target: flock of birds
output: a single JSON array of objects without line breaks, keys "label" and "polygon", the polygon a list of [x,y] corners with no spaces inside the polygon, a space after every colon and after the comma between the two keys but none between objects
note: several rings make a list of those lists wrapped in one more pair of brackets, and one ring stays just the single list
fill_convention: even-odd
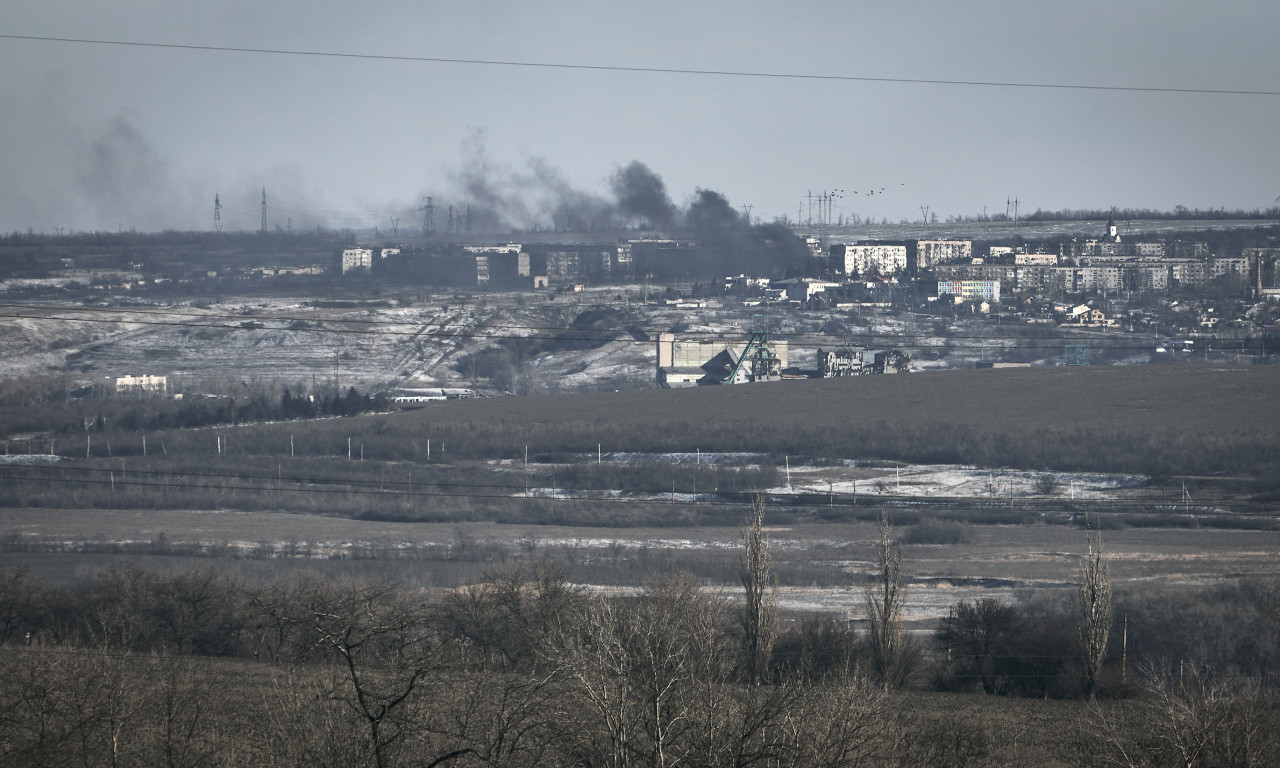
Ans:
[{"label": "flock of birds", "polygon": [[[883,194],[886,192],[886,188],[882,187],[877,190],[874,188],[862,192],[858,190],[853,190],[853,194],[864,194],[868,196],[873,196],[877,194]],[[905,183],[900,183],[900,186],[905,186]],[[845,190],[838,190],[839,192],[843,192]]]}]

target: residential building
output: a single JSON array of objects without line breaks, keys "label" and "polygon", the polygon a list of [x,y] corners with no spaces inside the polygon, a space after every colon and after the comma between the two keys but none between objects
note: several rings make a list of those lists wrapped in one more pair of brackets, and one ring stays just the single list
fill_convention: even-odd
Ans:
[{"label": "residential building", "polygon": [[1059,261],[1059,256],[1055,254],[1032,254],[1020,253],[1015,255],[1015,265],[1022,266],[1056,266]]},{"label": "residential building", "polygon": [[833,245],[830,250],[831,266],[836,270],[848,276],[876,273],[886,275],[905,272],[907,268],[907,249],[906,244],[864,243],[851,245],[843,244]]},{"label": "residential building", "polygon": [[959,261],[972,258],[972,240],[921,240],[916,242],[916,269],[927,269],[939,264]]},{"label": "residential building", "polygon": [[353,270],[362,269],[366,271],[372,268],[373,253],[372,249],[360,248],[351,248],[342,250],[341,261],[341,273],[345,274]]}]

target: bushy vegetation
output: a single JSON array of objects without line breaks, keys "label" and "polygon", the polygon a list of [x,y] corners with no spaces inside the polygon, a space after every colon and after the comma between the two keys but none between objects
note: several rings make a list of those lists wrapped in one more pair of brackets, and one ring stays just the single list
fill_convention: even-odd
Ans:
[{"label": "bushy vegetation", "polygon": [[[118,564],[89,581],[53,586],[20,569],[0,569],[0,760],[4,765],[245,765],[567,765],[662,764],[803,766],[1020,764],[1102,766],[1126,754],[1132,765],[1162,765],[1191,747],[1198,755],[1178,766],[1265,765],[1280,757],[1280,704],[1270,689],[1277,646],[1277,586],[1267,581],[1220,588],[1120,594],[1097,701],[1082,700],[1072,606],[1047,602],[960,601],[895,686],[868,677],[875,651],[868,635],[843,622],[815,619],[787,623],[773,644],[766,673],[753,675],[741,638],[740,603],[678,574],[658,573],[635,596],[594,595],[572,585],[563,564],[498,565],[469,586],[437,594],[384,582],[333,582],[307,572],[248,583],[210,566],[163,572]],[[1015,709],[1000,702],[1023,696]]]}]

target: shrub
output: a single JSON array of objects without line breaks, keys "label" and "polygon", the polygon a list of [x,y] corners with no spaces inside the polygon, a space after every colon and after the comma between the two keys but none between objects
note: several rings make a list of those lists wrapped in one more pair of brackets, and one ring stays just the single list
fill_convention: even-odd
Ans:
[{"label": "shrub", "polygon": [[972,538],[970,530],[965,526],[959,523],[951,521],[942,521],[930,518],[926,518],[907,528],[903,536],[903,541],[908,544],[960,544],[969,542]]}]

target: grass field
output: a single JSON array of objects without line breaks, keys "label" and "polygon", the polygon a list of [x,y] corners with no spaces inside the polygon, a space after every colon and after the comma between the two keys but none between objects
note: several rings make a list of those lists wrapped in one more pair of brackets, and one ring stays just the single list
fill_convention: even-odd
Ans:
[{"label": "grass field", "polygon": [[[0,521],[0,564],[24,564],[52,578],[80,578],[121,559],[144,558],[157,568],[216,557],[253,580],[304,566],[342,577],[385,576],[445,589],[467,583],[501,562],[549,556],[569,563],[575,581],[608,589],[633,587],[659,569],[687,569],[709,586],[736,585],[740,498],[717,500],[688,463],[767,465],[776,567],[789,611],[856,615],[872,558],[873,520],[881,509],[893,516],[907,548],[911,618],[933,620],[962,598],[1067,590],[1075,582],[1084,540],[1075,503],[1102,510],[1116,585],[1207,584],[1280,574],[1278,515],[1265,490],[1277,477],[1280,367],[1226,368],[1188,365],[944,372],[686,390],[469,400],[382,415],[152,434],[148,456],[129,451],[140,435],[117,433],[114,458],[65,456],[56,467],[93,466],[94,484],[67,483],[90,504],[8,504]],[[147,471],[174,473],[169,505],[146,496]],[[570,498],[577,484],[602,495],[622,481],[634,497]],[[296,469],[314,476],[289,492],[272,491]],[[386,498],[410,511],[404,518],[376,514]],[[391,493],[403,476],[412,476],[421,495]],[[1048,468],[1062,478],[1052,489],[1034,487]],[[1230,530],[1222,521],[1245,515],[1252,530]],[[308,493],[326,478],[338,484],[332,493]],[[1194,494],[1197,506],[1178,504],[1182,493]],[[829,507],[826,492],[842,497]]]},{"label": "grass field", "polygon": [[[794,455],[1110,472],[1243,475],[1259,478],[1280,476],[1280,439],[1275,428],[1280,422],[1280,367],[1159,366],[1077,367],[957,371],[787,382],[742,386],[450,402],[392,416],[368,417],[376,428],[364,444],[375,455],[434,436],[437,448],[456,458],[518,458],[527,447],[533,454],[608,451],[757,451],[775,456]],[[326,425],[316,424],[309,429],[313,443],[326,443]]]}]

